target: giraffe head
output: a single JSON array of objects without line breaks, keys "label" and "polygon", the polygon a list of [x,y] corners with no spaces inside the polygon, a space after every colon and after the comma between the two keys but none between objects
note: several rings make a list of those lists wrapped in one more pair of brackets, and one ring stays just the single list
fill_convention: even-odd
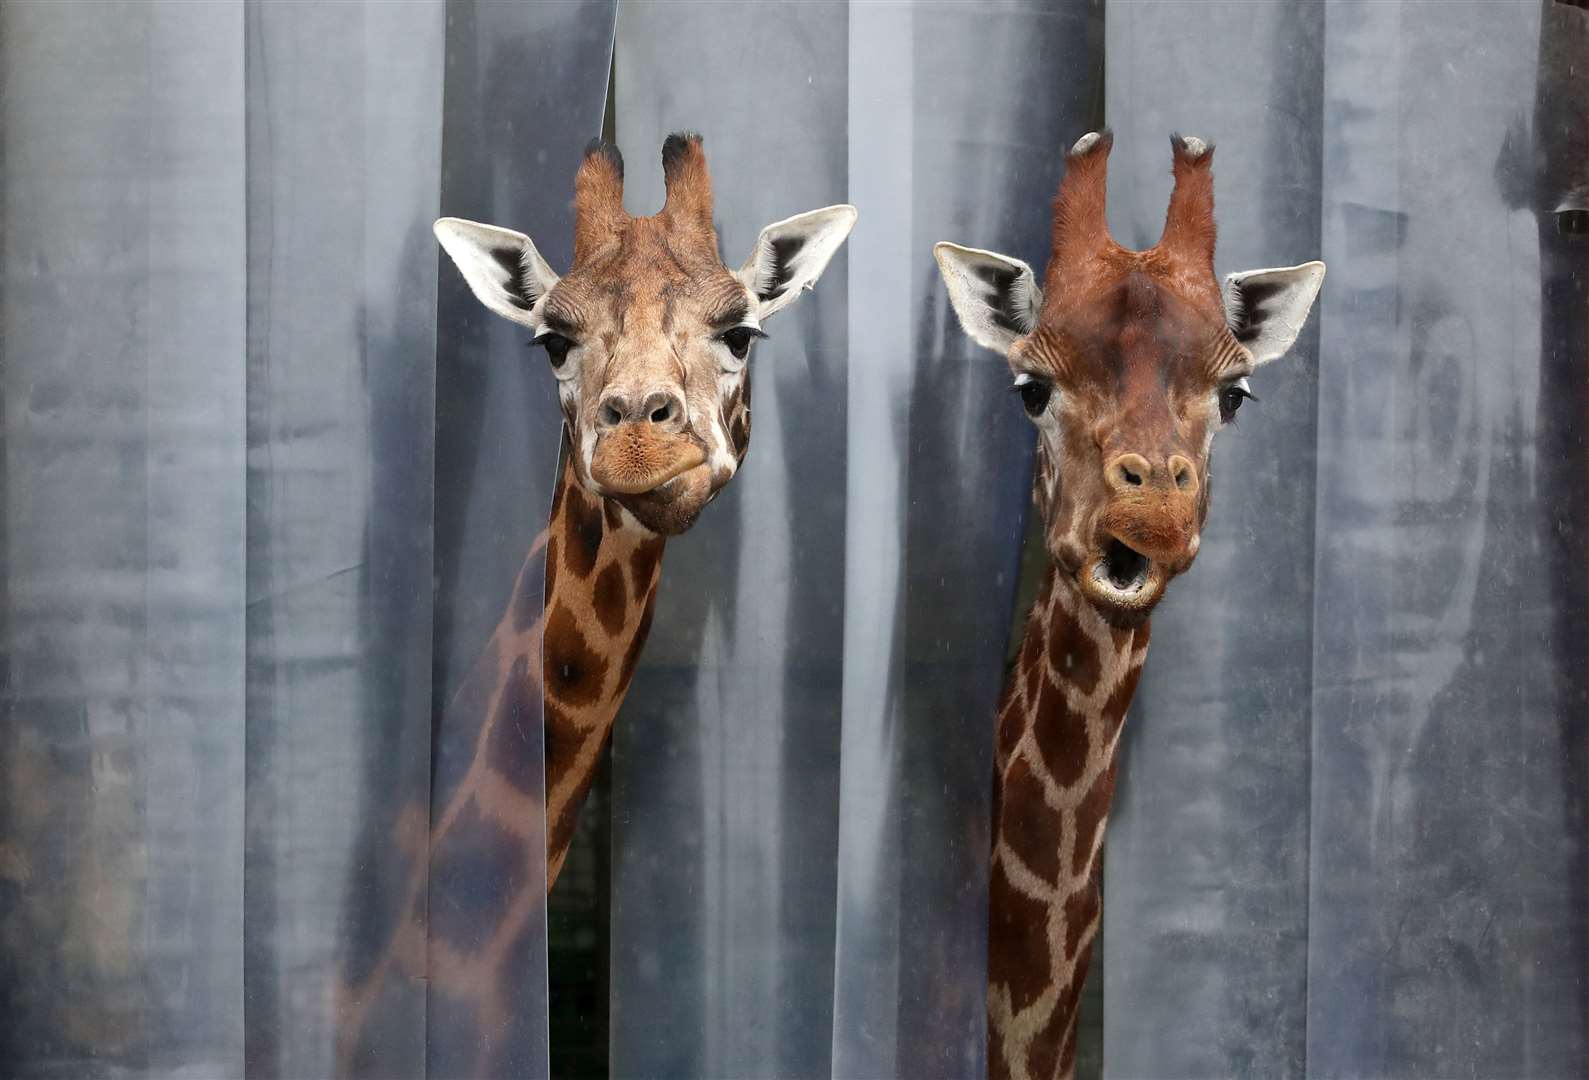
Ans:
[{"label": "giraffe head", "polygon": [[1086,134],[1072,148],[1054,204],[1051,258],[1041,286],[1027,263],[1002,255],[941,242],[934,251],[960,322],[971,339],[1007,356],[1021,405],[1039,431],[1035,495],[1050,555],[1092,605],[1116,624],[1129,625],[1148,616],[1171,580],[1192,565],[1209,500],[1209,456],[1212,439],[1251,395],[1248,378],[1259,366],[1286,353],[1301,330],[1325,275],[1322,262],[1231,274],[1221,287],[1214,274],[1213,148],[1199,139],[1172,136],[1174,188],[1158,245],[1141,252],[1124,249],[1110,238],[1105,220],[1106,166],[1113,136],[1107,132]]},{"label": "giraffe head", "polygon": [[449,217],[437,221],[434,232],[484,306],[532,330],[555,378],[579,482],[597,496],[613,499],[652,532],[670,536],[685,531],[735,473],[748,448],[750,429],[748,354],[766,319],[812,287],[857,220],[854,207],[838,205],[788,218],[763,229],[748,260],[734,272],[719,257],[711,184],[699,134],[673,134],[663,144],[666,203],[655,217],[633,218],[622,207],[624,162],[614,146],[592,141],[575,177],[574,264],[561,278],[543,259],[527,235]]}]

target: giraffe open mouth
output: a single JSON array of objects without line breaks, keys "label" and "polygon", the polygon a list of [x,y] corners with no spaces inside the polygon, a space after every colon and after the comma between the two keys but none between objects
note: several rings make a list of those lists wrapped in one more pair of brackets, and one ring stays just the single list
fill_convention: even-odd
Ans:
[{"label": "giraffe open mouth", "polygon": [[1110,610],[1139,617],[1154,605],[1162,593],[1167,576],[1153,559],[1116,538],[1110,536],[1103,544],[1101,550],[1088,561],[1080,576],[1084,591],[1099,605]]},{"label": "giraffe open mouth", "polygon": [[1107,544],[1098,568],[1113,588],[1121,592],[1132,591],[1144,584],[1151,572],[1152,562],[1147,556],[1131,548],[1117,539],[1111,539]]}]

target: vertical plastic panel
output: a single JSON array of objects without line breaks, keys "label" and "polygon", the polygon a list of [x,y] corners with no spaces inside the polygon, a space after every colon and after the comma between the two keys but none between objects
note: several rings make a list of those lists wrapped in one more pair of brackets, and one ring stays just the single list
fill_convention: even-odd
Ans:
[{"label": "vertical plastic panel", "polygon": [[[1577,959],[1576,1016],[1589,1019],[1589,828],[1589,693],[1589,560],[1584,557],[1589,542],[1589,375],[1584,366],[1589,353],[1589,63],[1589,9],[1549,0],[1541,3],[1538,69],[1530,139],[1514,139],[1513,147],[1528,146],[1532,152],[1513,161],[1511,200],[1531,210],[1536,217],[1540,247],[1540,390],[1537,409],[1540,506],[1534,524],[1543,537],[1553,596],[1552,654],[1564,794],[1562,838],[1568,846],[1565,876],[1567,924],[1560,929],[1561,952]],[[1579,1020],[1576,1071],[1589,1075],[1589,1045]],[[1561,1055],[1570,1071],[1574,1066],[1570,1029]]]},{"label": "vertical plastic panel", "polygon": [[[248,697],[245,973],[248,1072],[261,1077],[333,1075],[337,1017],[330,1007],[344,953],[375,947],[372,932],[403,906],[410,863],[392,828],[405,806],[428,806],[430,731],[431,522],[436,262],[429,226],[439,201],[444,10],[440,3],[250,4],[246,7],[248,106]],[[377,1030],[385,1060],[398,1075],[423,1074],[424,992],[421,983],[400,981],[364,1022]]]},{"label": "vertical plastic panel", "polygon": [[[818,1076],[829,1072],[843,616],[845,502],[846,256],[842,248],[814,290],[771,318],[752,359],[754,428],[748,457],[737,476],[689,533],[667,545],[654,624],[635,680],[617,721],[613,757],[612,1071],[621,1076]],[[735,268],[749,256],[761,227],[793,214],[845,201],[845,7],[830,3],[769,5],[711,3],[623,5],[618,16],[615,131],[628,163],[625,203],[632,214],[652,214],[663,204],[660,145],[671,130],[698,129],[705,136],[724,260]]]},{"label": "vertical plastic panel", "polygon": [[234,5],[12,3],[0,9],[0,117],[4,356],[4,691],[0,746],[0,1071],[7,1075],[238,1075],[242,1069],[244,514],[244,186],[242,10]]},{"label": "vertical plastic panel", "polygon": [[[515,577],[548,517],[562,421],[543,354],[526,347],[527,331],[486,311],[450,265],[440,277],[437,302],[435,559],[440,600],[436,610],[434,694],[436,710],[433,813],[442,812],[469,764],[483,717],[475,662],[513,596]],[[566,270],[572,251],[572,184],[584,144],[600,130],[612,49],[614,2],[514,4],[467,0],[447,5],[441,212],[526,232],[555,269]],[[478,947],[518,897],[544,897],[544,858],[524,856],[516,838],[506,848],[454,849],[432,867],[429,900],[433,942],[444,912],[446,944]],[[492,1068],[502,1076],[544,1076],[548,1071],[545,908],[541,904],[503,954],[496,985],[513,1004]],[[469,1001],[450,997],[432,984],[428,995],[427,1058],[431,1075],[461,1077],[477,1067],[478,1018]],[[526,573],[525,622],[539,618],[543,570],[538,556]],[[541,799],[543,765],[526,753],[521,788]],[[535,822],[524,842],[539,853],[546,844]],[[520,719],[540,730],[538,696]]]},{"label": "vertical plastic panel", "polygon": [[[1582,594],[1557,588],[1551,570],[1564,540],[1582,556],[1587,537],[1563,533],[1580,521],[1586,486],[1579,426],[1573,467],[1548,459],[1584,398],[1582,353],[1569,369],[1558,357],[1582,338],[1582,309],[1564,313],[1557,290],[1584,267],[1557,247],[1542,261],[1538,207],[1514,196],[1539,182],[1526,131],[1540,79],[1564,74],[1537,70],[1541,5],[1441,6],[1333,2],[1327,10],[1324,183],[1325,284],[1319,422],[1308,1072],[1318,1076],[1564,1076],[1585,1074],[1584,857],[1582,750],[1583,707],[1559,646],[1564,625],[1582,625]],[[1542,271],[1554,295],[1542,305]]]},{"label": "vertical plastic panel", "polygon": [[[1258,398],[1214,443],[1212,503],[1198,560],[1153,617],[1153,644],[1123,737],[1121,781],[1108,834],[1104,919],[1105,1065],[1116,1076],[1301,1075],[1305,1038],[1315,450],[1318,314],[1290,354],[1251,379]],[[1169,133],[1179,131],[1215,142],[1218,274],[1318,259],[1324,8],[1318,4],[1152,3],[1108,7],[1108,122],[1118,135],[1111,162],[1110,224],[1117,241],[1140,250],[1155,244],[1162,229],[1171,187]],[[1332,262],[1328,289],[1341,279]]]},{"label": "vertical plastic panel", "polygon": [[1066,146],[1091,126],[1101,72],[1102,12],[1078,5],[860,4],[851,9],[849,51],[850,191],[864,212],[851,247],[848,514],[845,584],[844,734],[833,1050],[837,1076],[979,1076],[985,1054],[986,893],[994,718],[1011,621],[1035,435],[1011,394],[1005,361],[969,342],[955,322],[930,251],[939,239],[1004,251],[1042,267],[1048,255],[1049,206]]}]

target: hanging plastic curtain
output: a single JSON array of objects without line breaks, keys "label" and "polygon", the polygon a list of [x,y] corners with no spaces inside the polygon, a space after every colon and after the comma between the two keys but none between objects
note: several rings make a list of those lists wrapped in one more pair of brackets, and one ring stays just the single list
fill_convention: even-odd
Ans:
[{"label": "hanging plastic curtain", "polygon": [[[505,603],[549,501],[560,420],[553,391],[510,327],[495,330],[453,277],[439,280],[431,222],[441,210],[534,230],[549,258],[568,258],[568,190],[581,145],[599,129],[611,51],[613,4],[22,4],[0,8],[5,268],[4,720],[0,758],[0,1071],[8,1075],[458,1075],[472,1058],[440,1038],[456,1028],[449,999],[427,999],[425,822],[430,810],[433,702],[439,785],[475,717],[447,705]],[[544,908],[517,938],[517,1010],[498,1034],[505,1073],[545,1074]],[[456,906],[501,884],[443,872],[436,894]],[[391,962],[404,926],[418,931],[414,970]]]},{"label": "hanging plastic curtain", "polygon": [[0,8],[4,218],[4,571],[5,679],[0,826],[0,1059],[7,1074],[242,1072],[245,623],[246,273],[243,19],[240,7],[19,3]]},{"label": "hanging plastic curtain", "polygon": [[1463,8],[1460,19],[1431,18],[1416,4],[1334,3],[1326,11],[1323,220],[1325,257],[1337,286],[1324,296],[1320,370],[1307,1061],[1317,1075],[1582,1075],[1589,1066],[1584,1024],[1589,973],[1582,659],[1584,516],[1589,480],[1584,470],[1584,289],[1589,257],[1582,235],[1555,236],[1559,212],[1585,191],[1586,12],[1552,2]]},{"label": "hanging plastic curtain", "polygon": [[1033,429],[1010,391],[1011,375],[1003,359],[965,339],[948,304],[931,246],[941,240],[1010,252],[1040,267],[1048,258],[1049,200],[1062,170],[1063,149],[1098,122],[1102,12],[1077,4],[1038,4],[987,10],[979,4],[852,5],[850,24],[850,179],[853,200],[869,209],[851,249],[849,523],[845,580],[845,677],[833,1075],[976,1076],[984,1071],[988,868],[995,708],[1004,673],[1031,483]]},{"label": "hanging plastic curtain", "polygon": [[[775,1076],[979,1076],[983,1071],[993,714],[1017,606],[1034,440],[1001,361],[959,331],[931,255],[942,239],[1043,263],[1064,147],[1104,122],[1116,130],[1109,226],[1122,244],[1149,247],[1163,225],[1172,129],[1216,142],[1220,272],[1325,259],[1330,273],[1312,323],[1214,452],[1218,488],[1196,567],[1170,589],[1128,723],[1106,861],[1101,1018],[1082,1032],[1081,1076],[1589,1074],[1589,561],[1589,67],[1589,15],[1579,3],[856,3],[77,3],[19,0],[0,7],[0,236],[4,237],[0,551],[0,1073],[9,1076]],[[496,630],[536,624],[561,417],[547,364],[442,261],[429,227],[441,213],[528,232],[554,270],[571,264],[573,175],[585,142],[605,127],[626,153],[629,212],[661,207],[661,141],[681,128],[705,134],[724,260],[737,267],[765,224],[831,203],[856,203],[861,221],[814,291],[771,321],[754,357],[754,444],[735,482],[666,553],[655,621],[614,733],[609,810],[599,784],[546,919],[540,695],[522,695],[535,641],[503,654]],[[506,707],[515,719],[517,815],[486,815],[472,788],[481,733]]]},{"label": "hanging plastic curtain", "polygon": [[[1312,713],[1314,473],[1318,313],[1291,350],[1251,379],[1259,402],[1216,440],[1211,468],[1212,503],[1195,568],[1173,584],[1153,618],[1153,643],[1122,737],[1120,786],[1107,838],[1102,964],[1104,1065],[1115,1076],[1302,1075],[1307,999],[1309,752]],[[1324,86],[1322,5],[1183,4],[1111,5],[1107,10],[1107,119],[1118,135],[1110,166],[1110,230],[1124,245],[1147,249],[1159,239],[1171,186],[1167,142],[1172,130],[1198,136],[1216,145],[1217,274],[1293,264],[1320,257],[1320,126]],[[1326,291],[1340,284],[1340,269],[1330,261]]]},{"label": "hanging plastic curtain", "polygon": [[[1198,564],[1155,618],[1154,647],[1133,710],[1105,885],[1106,1068],[1121,1075],[1581,1075],[1589,1065],[1586,1043],[1585,696],[1582,668],[1585,419],[1584,314],[1589,252],[1574,229],[1586,175],[1587,28],[1582,10],[1548,2],[1440,9],[1418,4],[1109,6],[1109,120],[1139,137],[1177,126],[1218,142],[1220,270],[1293,262],[1319,251],[1330,267],[1314,334],[1253,385],[1262,402],[1217,449],[1218,492]],[[1153,236],[1165,179],[1138,163],[1113,203],[1122,235]]]},{"label": "hanging plastic curtain", "polygon": [[[943,304],[930,244],[949,236],[1030,252],[1040,262],[1060,148],[1092,119],[1101,28],[1096,13],[1043,4],[986,18],[977,5],[701,4],[620,6],[616,49],[615,130],[630,162],[645,161],[669,130],[700,127],[708,137],[725,258],[737,262],[763,222],[837,200],[864,207],[848,249],[848,284],[837,262],[801,307],[781,316],[755,357],[755,439],[744,471],[690,534],[669,546],[655,628],[615,734],[611,1064],[614,1075],[965,1075],[980,1070],[992,720],[1009,626],[1030,476],[1031,432],[1008,398],[1004,365],[966,345]],[[660,203],[658,170],[631,165],[626,185],[634,213]],[[982,58],[999,54],[1001,79],[982,79]],[[692,78],[681,79],[677,56],[692,56]]]},{"label": "hanging plastic curtain", "polygon": [[[828,1068],[833,968],[834,843],[837,831],[845,546],[845,277],[842,251],[812,292],[769,320],[751,361],[753,431],[745,465],[693,529],[667,546],[651,637],[615,730],[613,769],[611,1067],[614,1075],[823,1075]],[[707,3],[619,6],[614,111],[617,139],[627,158],[626,199],[633,214],[653,213],[663,202],[657,150],[672,130],[700,130],[706,139],[723,260],[735,268],[747,258],[762,226],[801,212],[848,201],[845,178],[845,7],[840,4],[755,5]]]}]

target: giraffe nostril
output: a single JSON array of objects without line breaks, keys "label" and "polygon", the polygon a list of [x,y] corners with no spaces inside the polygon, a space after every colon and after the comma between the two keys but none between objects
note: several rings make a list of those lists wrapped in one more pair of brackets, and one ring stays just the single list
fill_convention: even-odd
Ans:
[{"label": "giraffe nostril", "polygon": [[1106,467],[1106,476],[1109,486],[1119,493],[1123,494],[1144,488],[1154,475],[1154,468],[1148,459],[1137,453],[1125,453],[1114,457]]},{"label": "giraffe nostril", "polygon": [[602,406],[601,415],[601,419],[603,423],[609,426],[616,426],[622,422],[622,415],[620,410],[611,403],[607,403]]},{"label": "giraffe nostril", "polygon": [[1195,492],[1198,486],[1196,471],[1193,465],[1187,458],[1177,455],[1171,457],[1168,463],[1173,481],[1177,489],[1186,493]]},{"label": "giraffe nostril", "polygon": [[657,391],[648,395],[643,405],[643,415],[649,423],[657,425],[671,425],[680,420],[683,414],[682,402],[676,393],[665,391]]}]

